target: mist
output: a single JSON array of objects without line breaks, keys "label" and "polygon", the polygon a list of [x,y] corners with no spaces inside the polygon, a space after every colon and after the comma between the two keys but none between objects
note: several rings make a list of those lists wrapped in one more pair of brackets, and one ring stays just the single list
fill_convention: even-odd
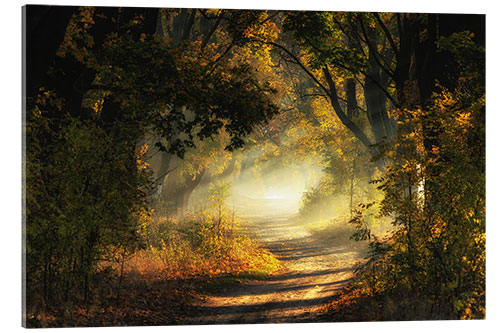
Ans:
[{"label": "mist", "polygon": [[[224,204],[237,215],[243,217],[286,215],[290,216],[298,213],[303,194],[309,188],[316,185],[320,180],[322,169],[319,161],[311,159],[291,165],[285,165],[276,160],[271,160],[259,163],[258,167],[254,165],[240,172],[234,172],[223,178],[216,181],[220,183],[230,184],[230,190]],[[202,209],[207,197],[211,183],[202,184],[194,191],[189,204],[190,210]]]}]

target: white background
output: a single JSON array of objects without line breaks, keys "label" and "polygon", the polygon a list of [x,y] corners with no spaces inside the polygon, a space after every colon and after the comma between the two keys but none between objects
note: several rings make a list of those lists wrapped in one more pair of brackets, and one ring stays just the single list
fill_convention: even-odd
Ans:
[{"label": "white background", "polygon": [[5,332],[20,331],[21,327],[21,6],[28,4],[89,5],[215,8],[280,9],[306,9],[340,11],[377,11],[465,13],[487,14],[487,203],[487,319],[482,321],[461,321],[381,323],[292,324],[161,327],[100,328],[106,332],[135,332],[139,330],[149,332],[195,332],[199,330],[206,332],[224,332],[283,331],[289,333],[306,331],[329,332],[418,332],[453,331],[465,332],[478,330],[482,332],[499,331],[500,321],[498,284],[499,240],[498,214],[499,197],[498,188],[499,182],[498,161],[500,120],[498,80],[500,56],[498,49],[500,16],[493,0],[471,0],[467,1],[451,0],[413,0],[409,1],[383,0],[368,1],[354,0],[345,1],[325,0],[253,0],[248,2],[223,0],[166,0],[162,1],[154,0],[59,1],[53,0],[35,1],[6,0],[0,8],[0,75],[1,81],[0,98],[0,133],[1,137],[0,162],[1,171],[0,186],[1,190],[0,205],[0,329]]}]

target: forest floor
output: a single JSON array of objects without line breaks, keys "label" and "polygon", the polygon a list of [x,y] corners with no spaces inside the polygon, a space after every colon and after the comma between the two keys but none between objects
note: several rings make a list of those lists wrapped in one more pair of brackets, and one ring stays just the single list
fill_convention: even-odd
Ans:
[{"label": "forest floor", "polygon": [[328,306],[353,277],[353,267],[357,260],[364,257],[366,246],[357,242],[348,240],[353,231],[346,228],[326,228],[320,223],[302,223],[283,207],[271,206],[279,212],[273,215],[264,202],[254,202],[257,209],[247,210],[241,216],[241,229],[259,242],[261,246],[274,254],[280,261],[279,268],[269,276],[246,275],[224,276],[213,278],[197,278],[184,280],[142,279],[127,278],[123,280],[122,295],[118,304],[111,294],[109,299],[101,296],[101,301],[89,306],[44,313],[29,317],[28,327],[59,327],[168,325],[309,322],[331,321],[332,317],[326,314]]},{"label": "forest floor", "polygon": [[321,307],[328,303],[353,278],[353,266],[358,258],[363,256],[362,250],[349,241],[339,242],[320,238],[304,225],[299,223],[289,214],[261,217],[258,216],[247,217],[245,224],[249,233],[256,238],[282,262],[284,268],[276,274],[260,280],[243,280],[215,291],[207,298],[194,306],[193,317],[183,319],[182,324],[267,323],[320,321]]}]

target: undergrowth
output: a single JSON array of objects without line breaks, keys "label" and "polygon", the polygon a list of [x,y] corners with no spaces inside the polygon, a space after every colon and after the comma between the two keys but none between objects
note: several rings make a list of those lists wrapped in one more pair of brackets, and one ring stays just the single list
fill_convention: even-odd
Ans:
[{"label": "undergrowth", "polygon": [[[247,236],[242,234],[236,218],[224,216],[220,217],[214,216],[209,212],[204,211],[183,218],[179,220],[167,220],[161,217],[152,223],[147,223],[142,233],[146,242],[144,249],[133,254],[129,260],[130,266],[130,274],[137,274],[143,276],[153,273],[157,277],[165,277],[171,279],[187,279],[197,277],[203,277],[210,278],[226,274],[233,275],[247,274],[264,276],[273,272],[278,267],[278,260],[268,251],[260,247],[256,241]],[[168,232],[161,231],[166,228]]]},{"label": "undergrowth", "polygon": [[237,218],[216,212],[205,211],[175,219],[157,216],[153,213],[145,217],[138,231],[142,245],[134,251],[117,255],[118,260],[101,262],[94,283],[92,296],[83,307],[80,302],[62,303],[60,307],[46,308],[42,310],[32,309],[27,314],[27,327],[109,326],[182,324],[182,318],[188,316],[191,309],[190,305],[205,298],[207,294],[217,291],[246,279],[259,279],[274,273],[279,267],[279,261],[268,251],[260,247],[256,241],[243,234]]}]

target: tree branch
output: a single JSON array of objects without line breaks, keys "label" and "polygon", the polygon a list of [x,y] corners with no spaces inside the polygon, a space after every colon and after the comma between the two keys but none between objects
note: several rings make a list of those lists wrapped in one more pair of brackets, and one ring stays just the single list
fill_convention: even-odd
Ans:
[{"label": "tree branch", "polygon": [[[339,28],[344,34],[347,38],[352,38],[345,28],[342,25],[334,16],[333,18],[334,22],[336,23]],[[359,34],[355,33],[355,34],[357,38],[355,40],[359,51],[360,50],[363,54],[365,57],[366,55],[366,54],[364,50],[361,46],[360,40],[362,40]]]},{"label": "tree branch", "polygon": [[385,72],[392,78],[394,76],[394,72],[390,68],[386,68],[385,65],[380,62],[379,57],[385,62],[386,62],[384,58],[376,49],[377,48],[373,46],[369,40],[369,38],[364,26],[364,24],[360,17],[358,17],[358,20],[360,24],[361,29],[365,39],[364,41],[368,47],[379,67]]},{"label": "tree branch", "polygon": [[212,27],[211,28],[211,29],[205,37],[201,45],[201,49],[203,50],[208,43],[210,39],[220,24],[223,18],[223,11],[222,9],[218,16],[216,21]]},{"label": "tree branch", "polygon": [[292,58],[295,63],[301,67],[304,72],[324,91],[328,94],[330,93],[329,91],[316,77],[298,58],[298,57],[288,50],[288,49],[281,45],[274,42],[270,42],[260,41],[262,43],[271,45],[285,52],[288,56]]},{"label": "tree branch", "polygon": [[347,116],[342,109],[338,101],[336,87],[335,83],[332,78],[329,70],[326,66],[322,69],[330,89],[330,93],[329,94],[330,98],[330,102],[335,112],[341,121],[360,141],[365,147],[371,156],[376,156],[376,153],[371,142],[364,132],[350,119]]},{"label": "tree branch", "polygon": [[393,50],[394,54],[398,54],[399,52],[399,51],[386,25],[384,24],[379,15],[379,13],[374,13],[374,15],[385,34],[388,40],[390,45]]},{"label": "tree branch", "polygon": [[206,9],[199,9],[199,11],[204,18],[208,20],[211,20],[218,19],[218,16],[210,16],[206,13]]},{"label": "tree branch", "polygon": [[343,111],[339,103],[335,84],[327,67],[323,67],[323,72],[329,85],[329,89],[323,85],[309,69],[303,64],[300,61],[295,55],[282,45],[272,42],[261,42],[271,45],[283,51],[293,59],[303,70],[330,98],[330,102],[335,112],[341,121],[361,142],[365,147],[371,156],[376,156],[376,152],[373,149],[372,144],[369,139],[363,131],[351,120],[347,116]]},{"label": "tree branch", "polygon": [[154,183],[158,182],[158,181],[164,177],[169,173],[177,169],[179,167],[177,166],[173,168],[168,170],[165,172],[160,176],[154,180]]},{"label": "tree branch", "polygon": [[398,13],[396,14],[397,20],[398,31],[400,35],[401,37],[402,35],[402,25],[400,13]]},{"label": "tree branch", "polygon": [[182,40],[187,40],[189,37],[194,21],[196,14],[197,9],[192,9],[189,17],[185,24],[183,31]]}]

